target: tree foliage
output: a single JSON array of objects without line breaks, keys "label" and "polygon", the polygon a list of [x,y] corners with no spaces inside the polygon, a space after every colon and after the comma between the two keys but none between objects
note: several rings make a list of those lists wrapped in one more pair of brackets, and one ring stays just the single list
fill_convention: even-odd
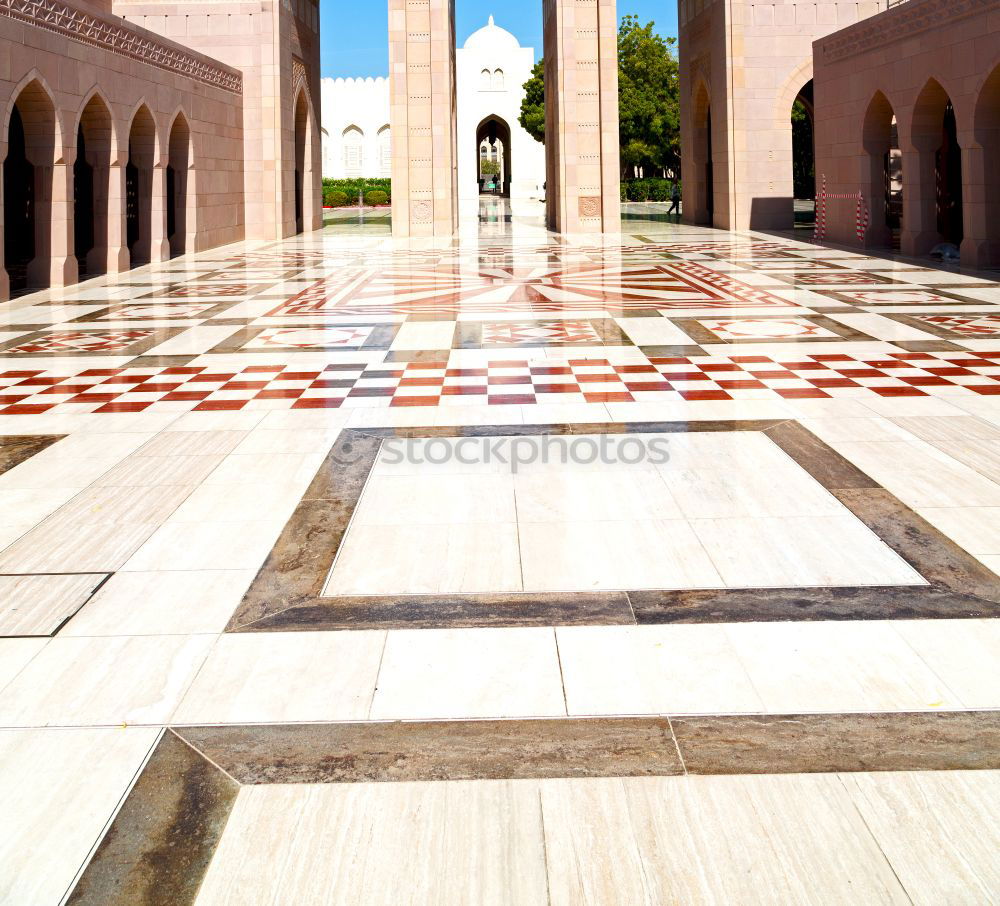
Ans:
[{"label": "tree foliage", "polygon": [[675,38],[666,39],[654,33],[654,22],[640,25],[637,15],[626,15],[621,20],[618,37],[619,67],[619,121],[622,168],[637,167],[655,170],[669,170],[679,175],[680,164],[679,68],[674,49]]},{"label": "tree foliage", "polygon": [[521,102],[521,108],[518,120],[523,129],[538,142],[544,143],[545,133],[544,82],[544,60],[540,60],[533,66],[531,78],[524,84],[524,95]]},{"label": "tree foliage", "polygon": [[[654,22],[640,25],[637,15],[626,15],[621,20],[618,37],[619,67],[619,117],[621,160],[626,173],[636,166],[655,171],[671,171],[679,177],[680,159],[679,71],[674,49],[676,38],[665,39],[654,33]],[[532,76],[525,84],[519,119],[521,126],[539,142],[544,142],[544,61],[539,61],[532,70]]]},{"label": "tree foliage", "polygon": [[794,197],[798,199],[816,198],[815,180],[813,124],[808,111],[801,99],[797,99],[792,108],[791,118],[793,142],[793,169]]}]

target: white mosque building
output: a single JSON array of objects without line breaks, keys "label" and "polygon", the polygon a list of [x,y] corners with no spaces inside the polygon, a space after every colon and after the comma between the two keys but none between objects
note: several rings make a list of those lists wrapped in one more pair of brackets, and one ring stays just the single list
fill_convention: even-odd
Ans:
[{"label": "white mosque building", "polygon": [[[530,78],[534,60],[534,48],[520,46],[516,36],[496,25],[491,15],[487,25],[472,34],[456,54],[459,193],[462,199],[477,198],[486,183],[481,176],[480,161],[491,160],[500,164],[496,190],[518,200],[542,197],[545,178],[545,147],[530,136],[518,123],[524,83]],[[389,123],[389,83],[387,78],[343,79],[322,80],[322,106],[323,176],[328,178],[389,177],[391,169],[391,133]]]}]

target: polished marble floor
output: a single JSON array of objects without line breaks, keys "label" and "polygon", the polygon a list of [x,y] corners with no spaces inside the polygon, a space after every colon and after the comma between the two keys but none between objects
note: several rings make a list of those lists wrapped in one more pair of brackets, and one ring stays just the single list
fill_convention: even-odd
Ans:
[{"label": "polished marble floor", "polygon": [[1000,286],[1000,273],[966,272],[814,245],[790,236],[727,233],[629,217],[622,237],[562,237],[545,232],[534,209],[486,209],[452,240],[393,242],[383,223],[334,222],[323,231],[278,243],[217,249],[0,305],[0,904],[353,904],[982,903],[1000,901]]}]

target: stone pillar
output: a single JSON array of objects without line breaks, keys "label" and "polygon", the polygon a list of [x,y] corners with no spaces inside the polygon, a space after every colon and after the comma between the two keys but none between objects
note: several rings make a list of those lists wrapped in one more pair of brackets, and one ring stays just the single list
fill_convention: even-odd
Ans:
[{"label": "stone pillar", "polygon": [[78,263],[75,256],[73,161],[75,157],[75,148],[71,154],[67,154],[53,169],[51,207],[51,240],[49,263],[49,286],[62,287],[76,283],[78,278]]},{"label": "stone pillar", "polygon": [[458,227],[454,0],[389,0],[390,112],[392,142],[393,234],[398,237],[452,235]]},{"label": "stone pillar", "polygon": [[901,233],[901,252],[905,255],[919,257],[926,254],[941,241],[937,226],[936,172],[935,149],[925,137],[917,148],[903,151],[903,223]]},{"label": "stone pillar", "polygon": [[154,263],[169,260],[170,256],[170,249],[167,231],[167,192],[166,163],[161,161],[153,165],[152,172],[152,189],[150,201],[150,262]]},{"label": "stone pillar", "polygon": [[109,172],[107,210],[107,236],[106,271],[110,274],[123,273],[131,268],[130,253],[126,243],[126,214],[125,163],[117,160],[110,165]]},{"label": "stone pillar", "polygon": [[2,169],[2,162],[6,160],[7,154],[7,143],[0,140],[0,302],[8,301],[10,293],[9,277],[5,268],[4,251],[5,224],[4,219],[4,184]]},{"label": "stone pillar", "polygon": [[569,233],[620,233],[620,181],[618,117],[617,20],[615,0],[543,0],[546,101],[547,224],[550,230]]},{"label": "stone pillar", "polygon": [[990,220],[991,187],[988,181],[996,176],[988,172],[986,152],[981,146],[971,143],[962,145],[963,200],[964,236],[961,248],[961,260],[965,266],[978,268],[995,267],[1000,261],[1000,244],[996,238],[1000,231]]}]

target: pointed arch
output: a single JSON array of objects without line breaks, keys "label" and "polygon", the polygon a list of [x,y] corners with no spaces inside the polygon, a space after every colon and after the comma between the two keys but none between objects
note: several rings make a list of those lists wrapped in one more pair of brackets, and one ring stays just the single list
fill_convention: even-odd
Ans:
[{"label": "pointed arch", "polygon": [[936,78],[929,78],[919,93],[910,115],[906,137],[900,136],[910,150],[916,165],[906,165],[904,176],[904,195],[905,217],[902,239],[904,253],[924,255],[943,240],[960,246],[964,235],[962,152],[958,139],[957,115],[948,91]]},{"label": "pointed arch", "polygon": [[121,143],[119,126],[112,112],[113,107],[105,92],[96,85],[84,94],[84,98],[78,108],[73,126],[74,131],[78,131],[88,112],[107,111],[109,130],[108,140],[112,162],[117,162]]},{"label": "pointed arch", "polygon": [[76,139],[76,153],[73,170],[74,234],[74,250],[80,274],[90,276],[106,273],[108,265],[109,229],[109,207],[112,163],[117,160],[117,143],[111,107],[104,95],[97,87],[88,94],[78,113],[75,127]]},{"label": "pointed arch", "polygon": [[54,261],[53,187],[55,168],[64,162],[61,128],[53,93],[43,78],[34,70],[18,83],[4,114],[3,133],[8,150],[3,165],[4,243],[3,264],[7,273],[11,293],[46,287],[51,284]]},{"label": "pointed arch", "polygon": [[902,156],[899,146],[898,123],[893,105],[883,91],[877,89],[869,102],[861,128],[860,141],[864,154],[860,176],[861,191],[870,204],[871,220],[867,240],[869,246],[894,247],[898,245],[903,213]]},{"label": "pointed arch", "polygon": [[159,160],[160,144],[155,120],[148,106],[144,101],[139,101],[129,121],[125,187],[126,243],[130,254],[132,266],[148,263],[152,258],[153,172]]},{"label": "pointed arch", "polygon": [[973,158],[974,166],[973,179],[981,184],[981,190],[970,211],[975,238],[974,261],[980,266],[1000,267],[1000,61],[986,77],[977,98],[974,117],[974,133],[978,149]]},{"label": "pointed arch", "polygon": [[364,132],[358,125],[352,123],[343,130],[341,134],[344,174],[348,178],[355,178],[363,176],[365,165],[364,142],[365,137]]},{"label": "pointed arch", "polygon": [[167,134],[166,203],[166,231],[171,257],[194,250],[194,239],[197,210],[194,183],[195,164],[192,134],[188,119],[182,110],[178,109],[173,115]]},{"label": "pointed arch", "polygon": [[379,160],[379,175],[388,179],[391,175],[391,150],[392,146],[391,129],[389,124],[385,124],[378,130],[377,137]]},{"label": "pointed arch", "polygon": [[321,224],[321,210],[319,168],[319,142],[314,111],[307,84],[302,80],[293,103],[294,151],[294,195],[295,199],[294,228],[296,233],[319,228]]},{"label": "pointed arch", "polygon": [[714,175],[712,135],[711,93],[707,82],[699,72],[693,86],[691,100],[693,135],[693,151],[694,173],[685,177],[692,184],[692,190],[688,193],[689,207],[686,211],[685,220],[690,223],[712,225],[714,221]]},{"label": "pointed arch", "polygon": [[55,129],[52,137],[53,163],[63,162],[63,130],[54,93],[39,70],[34,68],[19,81],[11,93],[3,123],[3,141],[7,141],[10,122],[15,108],[20,100],[28,102],[32,105],[30,109],[21,113],[30,119],[32,110],[36,103],[40,105],[39,112],[51,109],[51,125]]}]

